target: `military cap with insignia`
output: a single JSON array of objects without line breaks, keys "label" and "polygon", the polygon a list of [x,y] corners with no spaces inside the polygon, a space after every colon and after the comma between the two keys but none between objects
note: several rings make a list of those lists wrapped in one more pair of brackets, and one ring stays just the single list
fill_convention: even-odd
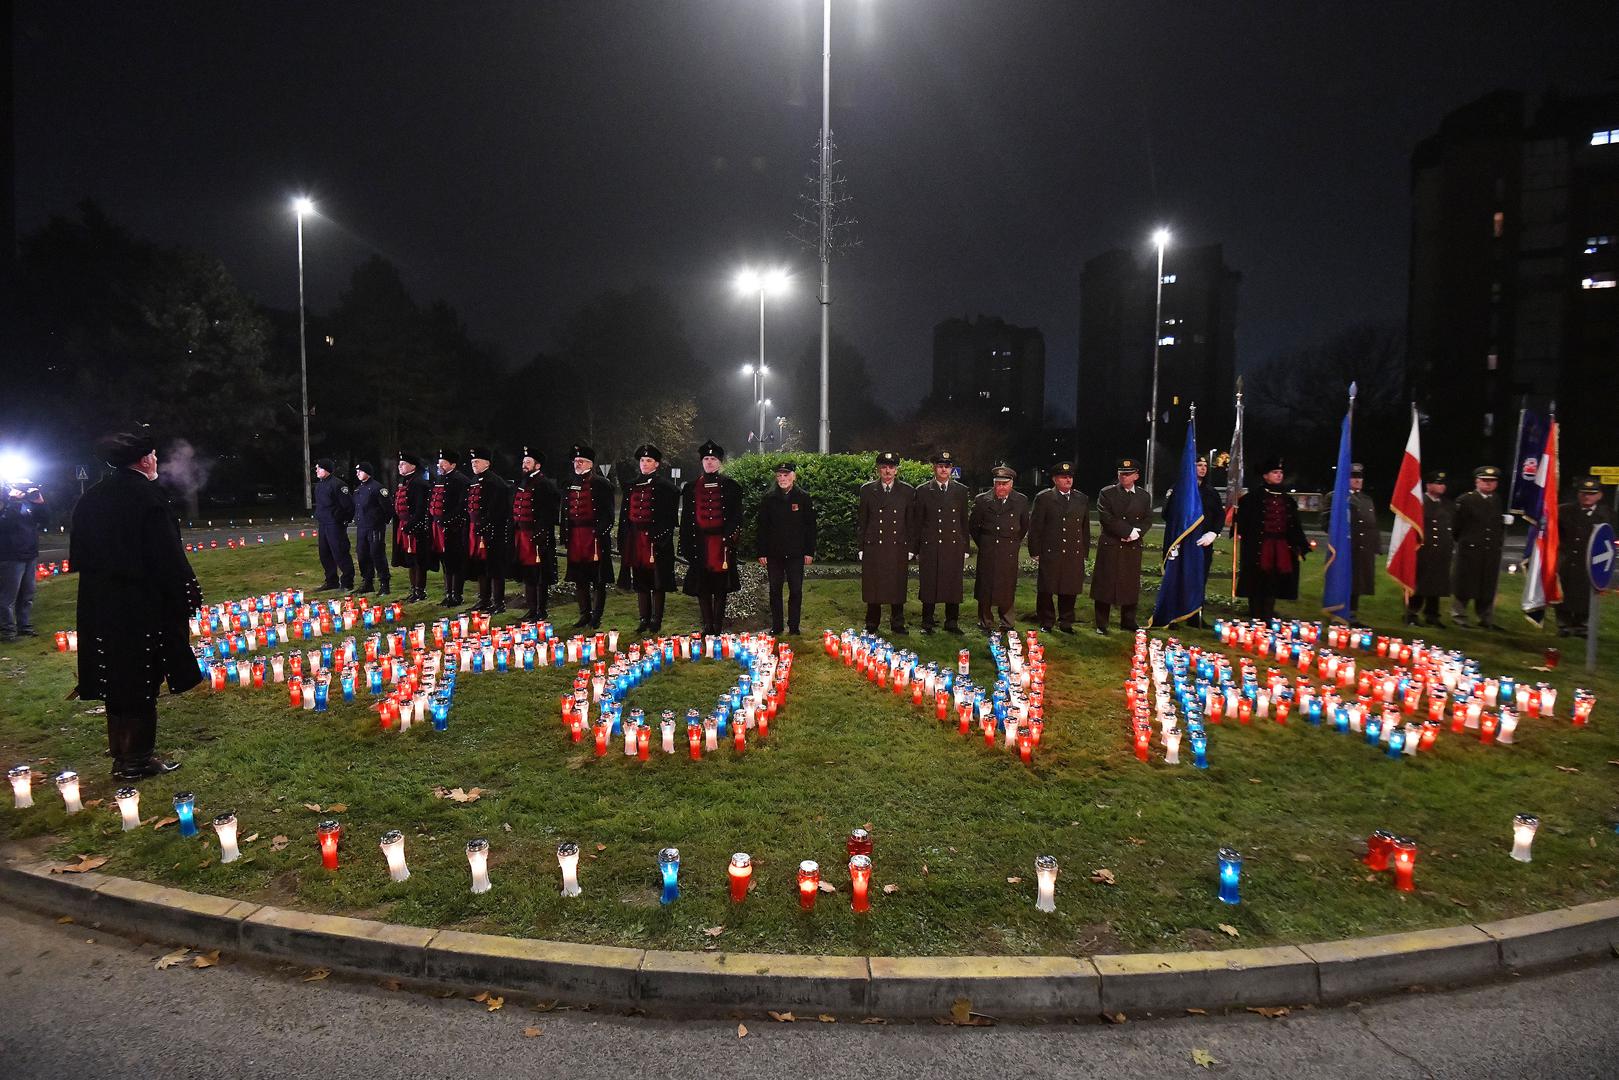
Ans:
[{"label": "military cap with insignia", "polygon": [[661,450],[654,445],[650,444],[643,444],[634,451],[634,457],[638,460],[641,458],[651,458],[656,461],[661,462],[663,456]]},{"label": "military cap with insignia", "polygon": [[1350,465],[1350,474],[1351,478],[1364,478],[1365,473],[1363,464],[1357,462]]},{"label": "military cap with insignia", "polygon": [[571,457],[576,458],[583,458],[594,462],[595,458],[595,452],[593,448],[586,444],[574,444],[572,448]]},{"label": "military cap with insignia", "polygon": [[456,464],[460,463],[462,459],[459,451],[447,447],[440,449],[437,453],[438,459]]},{"label": "military cap with insignia", "polygon": [[1120,457],[1117,462],[1116,471],[1121,474],[1129,472],[1139,472],[1139,462],[1132,457]]},{"label": "military cap with insignia", "polygon": [[1499,480],[1501,476],[1501,471],[1498,467],[1491,465],[1477,467],[1472,474],[1477,479],[1494,479]]},{"label": "military cap with insignia", "polygon": [[1003,464],[994,467],[991,471],[992,478],[996,481],[1010,481],[1015,480],[1016,476],[1015,470]]},{"label": "military cap with insignia", "polygon": [[1197,455],[1195,463],[1205,466],[1209,464],[1209,460],[1208,455],[1201,453]]},{"label": "military cap with insignia", "polygon": [[947,450],[939,450],[932,455],[931,464],[938,465],[954,465],[955,463],[951,451]]},{"label": "military cap with insignia", "polygon": [[725,455],[724,448],[712,440],[708,440],[701,445],[698,450],[700,457],[707,457],[711,456],[724,461]]},{"label": "military cap with insignia", "polygon": [[468,456],[469,460],[476,460],[493,461],[491,452],[487,447],[481,446],[475,446],[468,450]]},{"label": "military cap with insignia", "polygon": [[519,456],[519,460],[532,458],[538,466],[543,466],[545,461],[545,457],[542,451],[530,446],[523,446]]},{"label": "military cap with insignia", "polygon": [[1071,462],[1063,461],[1058,463],[1051,469],[1051,477],[1059,477],[1064,476],[1069,477],[1073,477],[1073,466]]},{"label": "military cap with insignia", "polygon": [[1424,482],[1431,484],[1443,484],[1448,483],[1448,472],[1441,469],[1431,470],[1424,476]]},{"label": "military cap with insignia", "polygon": [[418,468],[422,467],[423,462],[420,456],[404,450],[400,450],[397,456],[399,461],[408,463]]},{"label": "military cap with insignia", "polygon": [[1580,479],[1576,485],[1576,491],[1583,493],[1596,493],[1600,494],[1603,490],[1602,485],[1598,478],[1594,476],[1587,476]]},{"label": "military cap with insignia", "polygon": [[789,460],[785,460],[777,463],[774,468],[774,472],[777,474],[796,473],[796,468],[795,463]]}]

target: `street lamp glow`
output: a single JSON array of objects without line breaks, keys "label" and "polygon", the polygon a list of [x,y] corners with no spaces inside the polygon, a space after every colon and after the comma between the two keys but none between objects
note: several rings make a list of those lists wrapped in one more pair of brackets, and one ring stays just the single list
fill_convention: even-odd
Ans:
[{"label": "street lamp glow", "polygon": [[755,372],[755,365],[750,363],[742,365],[741,373],[746,376],[752,376]]},{"label": "street lamp glow", "polygon": [[789,280],[789,276],[786,270],[777,268],[767,272],[764,276],[762,286],[769,294],[778,295],[786,290]]},{"label": "street lamp glow", "polygon": [[309,198],[305,196],[299,196],[293,200],[292,208],[296,214],[300,217],[313,213],[315,209],[313,201]]},{"label": "street lamp glow", "polygon": [[748,268],[740,271],[736,278],[736,286],[739,293],[749,294],[759,291],[761,287],[761,279],[757,271]]},{"label": "street lamp glow", "polygon": [[1166,228],[1158,228],[1152,235],[1152,240],[1155,246],[1161,250],[1166,247],[1170,240],[1170,231]]},{"label": "street lamp glow", "polygon": [[1170,231],[1161,226],[1152,235],[1157,255],[1156,262],[1154,318],[1151,394],[1149,420],[1149,434],[1147,448],[1145,486],[1150,502],[1155,494],[1156,438],[1158,419],[1160,349],[1164,343],[1162,308],[1162,292],[1164,281],[1164,262],[1165,250],[1170,239]]}]

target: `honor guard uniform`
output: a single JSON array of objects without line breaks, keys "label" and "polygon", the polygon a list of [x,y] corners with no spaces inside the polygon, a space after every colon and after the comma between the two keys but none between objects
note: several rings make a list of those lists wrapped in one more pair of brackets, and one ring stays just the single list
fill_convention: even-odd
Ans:
[{"label": "honor guard uniform", "polygon": [[520,455],[522,475],[515,483],[512,499],[512,564],[524,584],[526,609],[520,619],[525,622],[548,619],[548,591],[557,580],[555,528],[557,524],[560,495],[556,482],[543,474],[544,453],[530,447],[524,447]]},{"label": "honor guard uniform", "polygon": [[635,451],[638,473],[626,487],[620,509],[618,527],[618,546],[620,557],[619,587],[636,591],[639,617],[637,635],[661,632],[667,593],[675,588],[675,536],[679,523],[680,491],[661,471],[662,452],[655,445],[644,444]]},{"label": "honor guard uniform", "polygon": [[897,635],[907,634],[904,611],[908,588],[908,567],[913,537],[911,516],[914,488],[897,478],[900,457],[892,451],[878,453],[875,464],[878,478],[861,486],[857,508],[856,536],[861,564],[862,596],[866,606],[865,630],[874,634],[880,623],[882,605],[889,605],[891,631]]},{"label": "honor guard uniform", "polygon": [[1417,625],[1419,613],[1430,627],[1445,626],[1440,616],[1440,600],[1450,594],[1450,577],[1454,546],[1454,504],[1445,496],[1449,475],[1440,469],[1427,473],[1423,501],[1423,532],[1417,554],[1416,587],[1407,600],[1405,619],[1406,625]]},{"label": "honor guard uniform", "polygon": [[978,551],[974,593],[977,601],[979,627],[988,633],[995,628],[991,620],[991,607],[998,613],[1000,629],[1010,630],[1018,580],[1020,547],[1030,527],[1030,503],[1027,497],[1013,489],[1015,471],[1003,464],[991,470],[992,487],[974,500],[969,519],[969,531]]},{"label": "honor guard uniform", "polygon": [[1587,633],[1590,602],[1590,581],[1587,567],[1591,533],[1598,524],[1615,525],[1612,510],[1602,503],[1603,490],[1600,481],[1592,475],[1577,481],[1574,500],[1559,507],[1560,542],[1557,569],[1564,599],[1557,606],[1558,635],[1583,635]]},{"label": "honor guard uniform", "polygon": [[589,445],[577,444],[572,449],[573,467],[571,474],[560,486],[560,508],[562,535],[566,543],[567,561],[566,580],[575,583],[579,614],[574,628],[599,627],[605,606],[607,587],[612,580],[611,537],[614,518],[614,501],[612,485],[595,471],[595,451]]},{"label": "honor guard uniform", "polygon": [[1498,487],[1502,472],[1497,466],[1482,466],[1474,470],[1474,489],[1455,499],[1454,528],[1455,555],[1452,582],[1452,619],[1459,625],[1466,625],[1467,603],[1473,602],[1481,628],[1494,629],[1493,612],[1504,543],[1506,511]]},{"label": "honor guard uniform", "polygon": [[1063,461],[1052,469],[1052,486],[1038,493],[1032,503],[1027,541],[1029,553],[1037,562],[1037,618],[1040,626],[1049,633],[1055,623],[1063,633],[1073,633],[1077,596],[1084,591],[1087,559],[1091,543],[1089,498],[1082,492],[1074,490],[1073,462]]},{"label": "honor guard uniform", "polygon": [[460,452],[445,447],[438,452],[438,474],[434,479],[429,502],[432,548],[444,576],[445,594],[440,606],[451,607],[461,605],[468,556],[467,501],[470,479],[459,468]]},{"label": "honor guard uniform", "polygon": [[[1195,462],[1202,519],[1193,542],[1181,541],[1178,557],[1199,560],[1200,579],[1203,585],[1200,596],[1206,595],[1207,582],[1212,564],[1214,543],[1225,526],[1225,505],[1219,491],[1209,479],[1209,457],[1200,453]],[[1161,512],[1167,526],[1169,520],[1170,500],[1175,490],[1171,488],[1165,492],[1165,502]],[[1200,627],[1205,624],[1200,612],[1186,621],[1187,625]],[[1164,540],[1166,556],[1177,538],[1166,534]]]},{"label": "honor guard uniform", "polygon": [[1112,605],[1119,605],[1121,629],[1132,633],[1138,628],[1137,611],[1139,600],[1144,537],[1150,528],[1151,497],[1138,486],[1139,464],[1135,458],[1119,458],[1116,470],[1119,482],[1104,488],[1098,493],[1097,504],[1100,535],[1091,589],[1098,635],[1107,633]]},{"label": "honor guard uniform", "polygon": [[922,611],[921,630],[925,635],[934,632],[937,605],[944,604],[944,628],[948,633],[960,634],[959,614],[964,592],[964,572],[971,545],[969,521],[972,498],[968,488],[954,478],[956,463],[950,450],[940,450],[931,457],[934,479],[915,488],[912,507],[912,543],[919,569],[919,599]]},{"label": "honor guard uniform", "polygon": [[511,515],[512,489],[509,483],[493,471],[490,449],[474,447],[468,454],[474,476],[468,491],[468,574],[478,576],[479,595],[473,610],[493,614],[505,613],[505,585],[507,558],[511,543],[512,519]]},{"label": "honor guard uniform", "polygon": [[[1347,616],[1350,621],[1357,620],[1360,597],[1374,594],[1378,573],[1378,555],[1382,553],[1381,533],[1378,525],[1375,505],[1371,497],[1364,492],[1364,465],[1354,462],[1351,466],[1348,502],[1352,565],[1352,577],[1350,606]],[[1330,533],[1332,495],[1324,500],[1321,518],[1322,530]]]},{"label": "honor guard uniform", "polygon": [[698,599],[704,634],[722,634],[728,595],[739,588],[737,545],[742,525],[742,493],[739,483],[721,473],[725,450],[711,440],[699,447],[703,474],[687,483],[682,493],[680,524],[680,545],[689,565],[683,591]]},{"label": "honor guard uniform", "polygon": [[1249,618],[1274,618],[1277,599],[1297,599],[1301,564],[1309,549],[1309,542],[1303,530],[1296,501],[1283,487],[1285,463],[1278,456],[1262,462],[1261,485],[1248,491],[1239,499],[1235,515],[1239,570],[1236,595],[1248,598]]},{"label": "honor guard uniform", "polygon": [[[798,635],[801,614],[804,571],[816,556],[817,522],[813,500],[808,492],[797,484],[794,462],[782,461],[775,466],[775,484],[761,499],[758,511],[756,537],[759,562],[766,567],[771,611],[771,633],[779,635],[784,630]],[[782,584],[787,585],[788,597],[784,623]]]},{"label": "honor guard uniform", "polygon": [[426,576],[429,570],[436,568],[437,562],[433,549],[429,511],[431,488],[420,457],[402,450],[398,456],[398,482],[393,499],[394,539],[392,562],[394,567],[407,570],[411,588],[405,599],[408,604],[426,600]]},{"label": "honor guard uniform", "polygon": [[355,532],[362,594],[373,591],[374,581],[380,579],[380,595],[390,595],[390,573],[386,547],[386,535],[393,516],[393,506],[387,489],[381,485],[370,462],[362,460],[355,468],[358,484],[353,492]]},{"label": "honor guard uniform", "polygon": [[335,465],[330,458],[322,458],[316,464],[315,471],[318,479],[313,490],[313,511],[317,525],[319,558],[325,575],[321,591],[340,589],[347,591],[353,588],[354,572],[347,529],[354,516],[354,503],[349,488],[334,473]]}]

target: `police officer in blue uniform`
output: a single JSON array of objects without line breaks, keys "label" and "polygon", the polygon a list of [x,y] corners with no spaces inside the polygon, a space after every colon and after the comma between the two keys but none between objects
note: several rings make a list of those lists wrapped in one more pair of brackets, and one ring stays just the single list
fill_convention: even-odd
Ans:
[{"label": "police officer in blue uniform", "polygon": [[354,516],[354,501],[348,487],[334,474],[335,466],[331,458],[322,458],[316,464],[315,471],[317,478],[313,494],[314,514],[318,529],[319,556],[325,575],[320,591],[353,589],[354,571],[347,529]]},{"label": "police officer in blue uniform", "polygon": [[371,593],[375,587],[374,580],[380,580],[380,595],[390,595],[390,566],[385,543],[388,527],[393,517],[393,505],[388,490],[382,486],[369,462],[361,461],[354,467],[358,483],[353,492],[355,533],[362,593]]}]

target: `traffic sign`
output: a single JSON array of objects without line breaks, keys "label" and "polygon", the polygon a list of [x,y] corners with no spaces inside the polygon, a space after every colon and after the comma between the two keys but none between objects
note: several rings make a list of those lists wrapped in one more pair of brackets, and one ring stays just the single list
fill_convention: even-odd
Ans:
[{"label": "traffic sign", "polygon": [[1591,533],[1587,557],[1587,569],[1592,586],[1599,591],[1606,591],[1612,583],[1615,569],[1615,562],[1619,560],[1619,552],[1616,552],[1615,534],[1612,526],[1603,522],[1595,525]]},{"label": "traffic sign", "polygon": [[75,480],[80,481],[85,481],[89,479],[89,474],[87,468],[81,464],[77,467],[75,475]]},{"label": "traffic sign", "polygon": [[1604,484],[1619,484],[1619,466],[1592,466],[1589,473]]}]

